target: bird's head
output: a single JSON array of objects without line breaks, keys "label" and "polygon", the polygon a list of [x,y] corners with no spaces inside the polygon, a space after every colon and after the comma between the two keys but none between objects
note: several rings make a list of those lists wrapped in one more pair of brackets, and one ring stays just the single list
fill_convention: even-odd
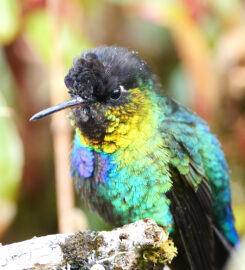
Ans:
[{"label": "bird's head", "polygon": [[141,134],[139,132],[146,132],[150,133],[151,127],[154,123],[152,112],[152,102],[151,98],[154,89],[158,83],[149,66],[139,57],[137,53],[120,47],[108,47],[104,46],[97,49],[93,49],[86,52],[80,57],[76,59],[65,78],[65,84],[72,99],[55,106],[42,111],[33,116],[30,120],[35,120],[60,110],[67,108],[71,108],[70,116],[73,127],[74,126],[84,145],[91,147],[98,151],[113,152],[119,147],[126,147]]}]

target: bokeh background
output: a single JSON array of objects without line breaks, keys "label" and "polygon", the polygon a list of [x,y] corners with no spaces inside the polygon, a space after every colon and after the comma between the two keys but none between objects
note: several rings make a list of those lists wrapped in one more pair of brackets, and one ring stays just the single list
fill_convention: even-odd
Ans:
[{"label": "bokeh background", "polygon": [[72,181],[69,177],[69,153],[71,146],[72,131],[69,126],[69,121],[63,112],[39,121],[30,123],[29,118],[35,113],[44,108],[68,98],[63,81],[64,76],[72,64],[73,58],[87,49],[105,44],[124,46],[137,51],[153,68],[160,78],[164,89],[169,95],[195,111],[208,122],[214,132],[220,140],[231,170],[232,195],[237,227],[241,236],[245,231],[245,6],[245,1],[233,0],[164,0],[160,1],[94,0],[0,0],[0,241],[4,244],[23,240],[36,236],[87,228],[96,229],[104,229],[109,228],[75,196],[72,189]]}]

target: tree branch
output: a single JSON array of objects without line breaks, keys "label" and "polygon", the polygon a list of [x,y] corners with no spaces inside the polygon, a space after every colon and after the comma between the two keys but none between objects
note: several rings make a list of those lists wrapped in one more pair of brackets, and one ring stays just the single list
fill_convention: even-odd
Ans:
[{"label": "tree branch", "polygon": [[11,269],[67,269],[88,269],[95,270],[120,269],[124,270],[129,269],[147,269],[151,265],[163,264],[170,263],[177,253],[172,241],[168,239],[168,233],[166,232],[153,221],[149,219],[145,219],[113,230],[109,232],[104,231],[98,232],[85,231],[76,233],[51,235],[42,237],[34,238],[29,240],[0,247],[0,269],[4,270]]}]

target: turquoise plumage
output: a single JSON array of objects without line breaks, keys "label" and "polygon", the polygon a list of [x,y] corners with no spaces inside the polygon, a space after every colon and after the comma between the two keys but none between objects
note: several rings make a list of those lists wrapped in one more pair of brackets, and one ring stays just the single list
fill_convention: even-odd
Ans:
[{"label": "turquoise plumage", "polygon": [[77,59],[64,80],[72,98],[71,100],[37,114],[33,119],[37,119],[58,110],[74,106],[70,113],[71,122],[75,129],[75,135],[71,157],[71,171],[78,192],[107,222],[114,226],[119,226],[144,218],[151,218],[170,232],[179,250],[179,254],[172,267],[185,264],[187,269],[220,269],[229,253],[231,247],[238,243],[238,238],[234,225],[234,220],[230,204],[231,198],[228,168],[218,140],[210,132],[205,121],[164,94],[156,77],[148,66],[136,53],[117,47],[102,47],[84,53],[82,57]]}]

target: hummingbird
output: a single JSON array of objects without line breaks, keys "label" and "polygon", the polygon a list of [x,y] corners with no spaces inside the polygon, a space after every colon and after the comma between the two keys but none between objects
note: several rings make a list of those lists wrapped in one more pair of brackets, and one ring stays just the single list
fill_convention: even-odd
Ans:
[{"label": "hummingbird", "polygon": [[218,139],[211,133],[205,121],[164,93],[158,78],[147,63],[134,51],[115,46],[103,46],[85,52],[75,60],[64,80],[71,99],[36,114],[29,120],[33,121],[64,109],[70,108],[69,113],[70,120],[75,132],[71,156],[71,173],[75,183],[76,190],[101,217],[112,226],[120,226],[140,219],[151,218],[170,233],[178,249],[178,255],[173,261],[173,267],[194,270],[212,270],[221,269],[229,255],[232,248],[238,244],[239,240],[234,224],[234,219],[231,206],[231,191],[228,167]]}]

